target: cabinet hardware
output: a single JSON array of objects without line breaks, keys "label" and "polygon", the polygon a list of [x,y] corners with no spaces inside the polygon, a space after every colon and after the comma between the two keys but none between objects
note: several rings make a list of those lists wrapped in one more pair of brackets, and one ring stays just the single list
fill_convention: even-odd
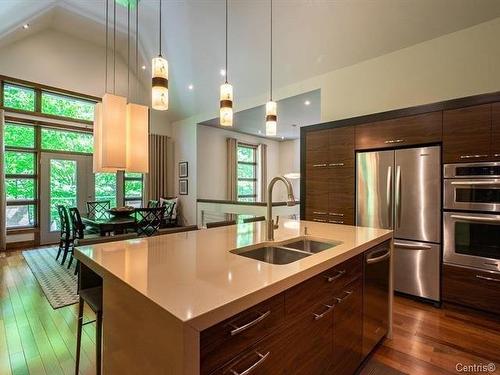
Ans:
[{"label": "cabinet hardware", "polygon": [[380,262],[384,260],[390,256],[391,255],[390,251],[388,251],[384,254],[380,256],[376,257],[372,257],[373,254],[380,253],[380,250],[375,250],[368,255],[366,261],[367,264],[372,264]]},{"label": "cabinet hardware", "polygon": [[344,214],[340,213],[330,212],[329,215],[334,216],[344,217]]},{"label": "cabinet hardware", "polygon": [[451,185],[466,185],[464,186],[471,185],[500,185],[500,180],[487,180],[485,181],[453,181],[452,180]]},{"label": "cabinet hardware", "polygon": [[313,214],[321,215],[325,215],[327,214],[326,212],[318,211],[313,211]]},{"label": "cabinet hardware", "polygon": [[340,298],[336,298],[337,302],[340,303],[341,303],[352,294],[352,291],[344,291],[345,294],[344,297]]},{"label": "cabinet hardware", "polygon": [[339,271],[338,271],[337,275],[333,276],[323,276],[328,280],[326,281],[330,283],[336,280],[345,274],[346,272],[345,270],[341,270]]},{"label": "cabinet hardware", "polygon": [[325,223],[328,221],[325,219],[321,219],[313,218],[313,221],[317,222],[321,222]]},{"label": "cabinet hardware", "polygon": [[488,157],[488,155],[486,154],[474,154],[472,155],[462,155],[461,154],[460,159],[464,159],[479,158]]},{"label": "cabinet hardware", "polygon": [[344,166],[344,163],[340,162],[341,163],[330,163],[329,166]]},{"label": "cabinet hardware", "polygon": [[500,223],[500,220],[495,218],[485,217],[468,216],[464,215],[450,215],[451,218],[459,220],[468,221],[483,222]]},{"label": "cabinet hardware", "polygon": [[398,242],[394,242],[394,247],[397,247],[402,249],[415,250],[428,250],[432,249],[432,247],[427,245],[419,245],[407,244]]},{"label": "cabinet hardware", "polygon": [[402,139],[396,139],[394,140],[387,140],[383,143],[388,144],[390,144],[401,143],[405,141]]},{"label": "cabinet hardware", "polygon": [[254,320],[244,325],[239,327],[231,324],[231,326],[235,328],[230,332],[232,337],[252,327],[260,322],[270,315],[271,311],[269,309],[267,312],[263,313],[259,313],[259,316]]},{"label": "cabinet hardware", "polygon": [[344,221],[334,220],[330,220],[327,222],[331,223],[338,224],[344,224]]},{"label": "cabinet hardware", "polygon": [[500,157],[500,154],[499,153],[495,153],[494,156],[495,157]]},{"label": "cabinet hardware", "polygon": [[248,375],[250,374],[257,368],[267,359],[270,354],[270,352],[268,352],[264,355],[260,353],[256,350],[255,353],[259,358],[257,362],[256,362],[241,373],[229,368],[229,372],[234,375]]},{"label": "cabinet hardware", "polygon": [[321,164],[315,164],[312,166],[316,168],[319,167],[327,167],[327,164],[325,163]]},{"label": "cabinet hardware", "polygon": [[323,305],[327,308],[327,310],[320,314],[313,313],[313,315],[315,320],[319,320],[321,319],[331,311],[332,311],[335,306],[335,304],[330,305],[326,304]]},{"label": "cabinet hardware", "polygon": [[480,275],[476,275],[476,278],[488,281],[499,282],[500,284],[500,279],[493,278]]}]

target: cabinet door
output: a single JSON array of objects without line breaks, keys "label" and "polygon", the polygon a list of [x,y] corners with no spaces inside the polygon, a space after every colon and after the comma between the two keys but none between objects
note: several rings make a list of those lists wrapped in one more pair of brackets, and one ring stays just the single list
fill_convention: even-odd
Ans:
[{"label": "cabinet door", "polygon": [[367,149],[432,143],[440,142],[442,139],[442,112],[434,112],[424,114],[365,124],[356,126],[355,133],[356,149]]},{"label": "cabinet door", "polygon": [[354,183],[354,166],[343,166],[331,173],[330,177],[328,203],[328,221],[331,223],[353,225],[354,223],[354,192],[355,188]]},{"label": "cabinet door", "polygon": [[329,166],[335,168],[335,167],[352,165],[354,161],[354,126],[348,126],[346,127],[332,128],[329,132]]},{"label": "cabinet door", "polygon": [[445,163],[466,162],[488,160],[490,153],[491,131],[491,104],[481,105],[446,111],[443,114],[443,154]]},{"label": "cabinet door", "polygon": [[362,278],[360,277],[351,284],[346,286],[342,292],[337,297],[337,303],[334,310],[333,341],[333,351],[332,374],[341,375],[351,375],[355,373],[362,360],[363,308]]},{"label": "cabinet door", "polygon": [[491,154],[496,160],[500,160],[500,102],[492,104],[492,125],[491,148]]}]

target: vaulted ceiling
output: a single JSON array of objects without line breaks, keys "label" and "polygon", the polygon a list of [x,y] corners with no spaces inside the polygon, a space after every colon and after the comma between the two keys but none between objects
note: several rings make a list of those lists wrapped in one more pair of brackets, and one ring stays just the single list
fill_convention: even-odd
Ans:
[{"label": "vaulted ceiling", "polygon": [[[347,66],[490,20],[500,16],[500,0],[274,0],[274,43],[275,87],[283,86],[336,69]],[[224,0],[164,0],[164,54],[169,59],[171,104],[169,114],[172,121],[218,108],[218,87],[223,79],[218,72],[224,65]],[[234,85],[236,111],[239,101],[256,97],[268,91],[269,82],[269,0],[230,0],[229,28],[229,79]],[[0,45],[13,42],[29,34],[23,32],[21,25],[27,22],[31,25],[29,32],[50,28],[104,45],[104,0],[0,0]],[[139,4],[141,57],[148,67],[144,74],[145,83],[150,80],[149,59],[158,53],[158,0],[141,0]],[[117,11],[119,49],[124,53],[127,11],[119,5]],[[190,84],[194,86],[193,90],[187,89]]]}]

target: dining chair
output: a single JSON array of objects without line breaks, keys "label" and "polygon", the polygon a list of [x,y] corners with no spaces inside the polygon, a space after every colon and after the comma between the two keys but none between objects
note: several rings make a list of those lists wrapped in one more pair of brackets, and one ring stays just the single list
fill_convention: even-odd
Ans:
[{"label": "dining chair", "polygon": [[104,218],[105,218],[107,214],[107,210],[111,209],[110,208],[110,201],[87,201],[86,206],[87,204],[87,213],[89,218],[99,219]]},{"label": "dining chair", "polygon": [[147,204],[147,208],[154,208],[159,206],[159,201],[155,200],[149,200]]},{"label": "dining chair", "polygon": [[157,233],[160,227],[164,217],[165,207],[138,208],[134,211],[137,231],[138,236],[151,236]]},{"label": "dining chair", "polygon": [[58,205],[57,210],[59,215],[60,223],[60,237],[58,253],[57,252],[56,261],[57,261],[62,251],[63,254],[61,264],[63,265],[67,257],[68,253],[73,254],[74,244],[74,239],[71,228],[69,216],[66,207],[62,205]]},{"label": "dining chair", "polygon": [[[92,237],[99,237],[99,235],[92,231],[87,230],[85,225],[82,220],[78,207],[72,207],[68,209],[72,228],[73,246],[78,246],[80,241],[85,238]],[[70,255],[70,260],[68,266],[70,269],[73,259],[73,252]],[[79,262],[77,259],[77,263],[75,269],[75,273],[76,275],[79,266]]]},{"label": "dining chair", "polygon": [[211,222],[206,224],[207,229],[219,227],[225,226],[234,225],[236,224],[236,220],[227,220],[229,221],[225,221]]},{"label": "dining chair", "polygon": [[265,221],[265,216],[258,216],[256,217],[252,217],[243,219],[243,223],[250,223],[254,222]]},{"label": "dining chair", "polygon": [[177,219],[173,219],[173,213],[177,202],[164,200],[162,204],[163,207],[165,207],[164,218],[163,223],[162,223],[164,227],[174,226],[176,223]]}]

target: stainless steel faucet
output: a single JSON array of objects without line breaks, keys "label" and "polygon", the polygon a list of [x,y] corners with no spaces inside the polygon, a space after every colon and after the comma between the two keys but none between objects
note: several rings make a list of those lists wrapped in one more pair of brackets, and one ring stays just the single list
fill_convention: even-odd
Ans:
[{"label": "stainless steel faucet", "polygon": [[288,197],[287,202],[287,206],[293,206],[296,204],[293,192],[293,188],[289,180],[282,176],[278,176],[273,178],[270,182],[268,186],[267,205],[267,240],[270,241],[274,240],[274,230],[279,227],[279,216],[277,216],[275,224],[272,218],[272,194],[274,185],[278,181],[282,181],[285,185],[287,189],[287,193]]}]

